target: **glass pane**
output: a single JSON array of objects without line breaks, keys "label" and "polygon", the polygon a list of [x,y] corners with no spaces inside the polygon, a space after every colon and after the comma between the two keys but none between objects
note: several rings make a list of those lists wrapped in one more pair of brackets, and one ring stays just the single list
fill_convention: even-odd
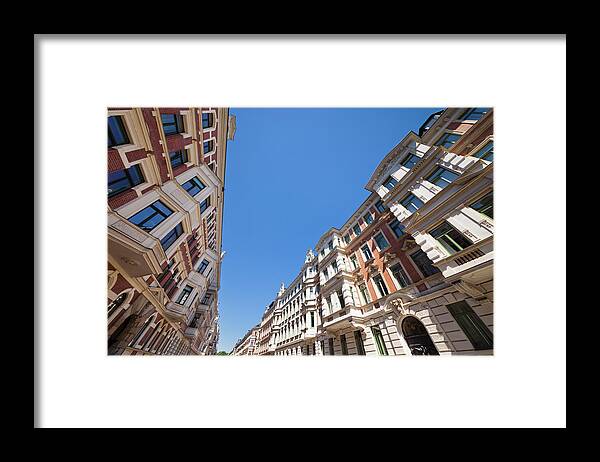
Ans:
[{"label": "glass pane", "polygon": [[110,197],[115,195],[125,190],[129,189],[130,185],[129,180],[125,178],[111,183],[109,181],[108,190],[108,196]]},{"label": "glass pane", "polygon": [[151,207],[146,207],[146,208],[133,215],[133,216],[129,218],[129,221],[134,224],[138,225],[142,222],[147,219],[151,216],[156,213],[154,209]]},{"label": "glass pane", "polygon": [[457,244],[461,247],[461,250],[465,248],[471,246],[472,242],[466,238],[463,234],[458,231],[454,229],[452,229],[448,234],[449,237]]},{"label": "glass pane", "polygon": [[164,221],[165,217],[157,213],[141,225],[139,226],[143,229],[147,230],[151,230],[163,221]]},{"label": "glass pane", "polygon": [[120,170],[108,173],[108,182],[109,184],[113,182],[115,182],[122,179],[126,179],[126,175],[125,170]]},{"label": "glass pane", "polygon": [[452,229],[454,229],[446,222],[444,222],[444,223],[436,228],[430,232],[430,235],[435,238],[437,238],[446,233]]},{"label": "glass pane", "polygon": [[109,116],[108,119],[109,145],[119,145],[126,144],[129,142],[120,116]]},{"label": "glass pane", "polygon": [[493,159],[493,142],[491,142],[485,145],[485,146],[475,153],[474,152],[473,157],[481,158],[482,159],[492,161]]},{"label": "glass pane", "polygon": [[161,120],[163,124],[174,124],[175,122],[174,114],[161,114]]},{"label": "glass pane", "polygon": [[144,178],[143,176],[139,165],[135,165],[128,169],[128,173],[130,176],[132,181],[132,185],[135,186],[144,182]]},{"label": "glass pane", "polygon": [[204,188],[206,186],[202,183],[203,182],[196,177],[193,177],[192,180],[199,188],[200,190]]},{"label": "glass pane", "polygon": [[161,212],[166,216],[172,215],[173,211],[167,207],[160,201],[156,201],[153,205]]}]

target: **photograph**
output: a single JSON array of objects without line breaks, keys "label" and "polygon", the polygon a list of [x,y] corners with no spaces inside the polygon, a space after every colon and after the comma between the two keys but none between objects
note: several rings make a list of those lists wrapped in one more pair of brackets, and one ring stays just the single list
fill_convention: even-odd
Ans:
[{"label": "photograph", "polygon": [[[423,429],[566,428],[566,35],[424,34],[327,35],[183,34],[72,35],[37,34],[34,38],[35,273],[34,310],[34,424],[35,428],[212,429]],[[552,348],[539,349],[540,335],[552,341]]]},{"label": "photograph", "polygon": [[[334,356],[493,355],[493,156],[493,107],[408,108],[221,108],[207,107],[157,108],[108,108],[108,355],[223,355]],[[264,287],[260,266],[273,269],[267,258],[248,260],[245,252],[236,251],[236,242],[224,242],[232,247],[225,260],[223,245],[226,225],[236,220],[222,217],[244,206],[253,195],[255,204],[264,196],[254,188],[237,189],[226,174],[228,145],[240,144],[229,160],[230,168],[239,170],[241,159],[257,159],[242,170],[257,181],[266,169],[260,161],[280,149],[280,137],[309,144],[311,155],[343,163],[361,183],[344,182],[355,194],[335,198],[338,209],[330,218],[320,210],[321,221],[309,215],[319,206],[312,200],[298,201],[293,192],[308,185],[297,169],[272,201],[293,209],[286,222],[305,232],[278,248],[278,264],[294,275],[271,289]],[[339,136],[352,140],[362,121],[372,127],[398,127],[395,131],[379,129],[392,144],[389,150],[373,151],[368,155],[359,141],[336,151],[329,146]],[[265,208],[260,221],[261,234],[285,235],[285,225]],[[243,272],[245,284],[254,289],[235,302],[231,292],[239,292],[234,269]],[[340,211],[355,205],[342,223],[335,221]],[[273,139],[264,144],[248,143],[248,136]],[[307,248],[303,261],[296,257],[298,244]],[[223,191],[231,186],[226,208]],[[325,231],[311,241],[310,236],[318,229]],[[404,131],[419,116],[421,122]],[[354,205],[361,194],[367,198]],[[254,316],[252,325],[242,325]],[[375,168],[366,172],[364,163]],[[288,169],[278,165],[282,175]]]}]

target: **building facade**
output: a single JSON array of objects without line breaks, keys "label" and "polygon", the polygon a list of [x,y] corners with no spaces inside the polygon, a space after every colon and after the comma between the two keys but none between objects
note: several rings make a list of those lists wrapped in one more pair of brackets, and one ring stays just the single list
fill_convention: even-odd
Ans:
[{"label": "building facade", "polygon": [[218,298],[222,255],[222,228],[227,141],[232,140],[235,132],[235,117],[229,114],[229,108],[108,108],[108,298],[108,355],[215,355],[219,335],[218,314]]},{"label": "building facade", "polygon": [[258,325],[250,329],[243,338],[238,340],[238,341],[230,353],[230,354],[235,355],[241,356],[246,355],[254,355],[259,354],[257,351],[258,341],[259,327]]},{"label": "building facade", "polygon": [[329,229],[315,245],[316,257],[310,250],[299,274],[286,290],[284,285],[263,316],[263,321],[269,316],[268,348],[257,350],[255,354],[289,355],[491,355],[493,351],[493,110],[489,108],[449,108],[431,115],[416,133],[411,131],[382,160],[365,186],[369,195],[342,227]]}]

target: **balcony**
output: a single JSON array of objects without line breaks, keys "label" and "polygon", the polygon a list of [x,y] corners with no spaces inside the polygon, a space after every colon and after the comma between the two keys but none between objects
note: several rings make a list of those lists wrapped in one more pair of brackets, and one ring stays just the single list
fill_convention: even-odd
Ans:
[{"label": "balcony", "polygon": [[191,339],[193,339],[197,338],[198,334],[200,331],[201,330],[197,327],[188,327],[185,331],[185,336]]},{"label": "balcony", "polygon": [[348,306],[342,310],[347,314],[340,316],[335,317],[332,319],[323,323],[323,330],[334,334],[339,331],[346,328],[354,326],[353,325],[352,321],[362,318],[362,310],[358,308],[350,306]]},{"label": "balcony", "polygon": [[202,291],[206,291],[208,284],[207,280],[206,280],[205,276],[204,276],[196,271],[193,270],[189,272],[188,276],[188,280],[192,283],[202,288]]},{"label": "balcony", "polygon": [[108,251],[109,255],[117,260],[127,271],[131,276],[138,277],[146,276],[152,274],[157,274],[162,271],[161,264],[166,260],[166,256],[160,244],[160,241],[132,224],[128,221],[113,213],[108,213]]},{"label": "balcony", "polygon": [[165,307],[167,316],[172,320],[177,322],[182,321],[187,321],[189,315],[193,312],[193,308],[174,302],[168,302]]},{"label": "balcony", "polygon": [[493,260],[493,236],[490,236],[464,249],[445,258],[435,262],[435,266],[441,270],[444,277],[453,280],[459,278],[464,278],[465,273],[476,271],[481,274],[482,270],[488,269],[485,273],[491,275]]}]

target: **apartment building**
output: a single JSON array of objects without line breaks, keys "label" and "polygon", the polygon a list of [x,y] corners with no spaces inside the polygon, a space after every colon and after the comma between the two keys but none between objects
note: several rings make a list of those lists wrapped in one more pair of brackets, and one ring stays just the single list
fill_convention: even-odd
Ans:
[{"label": "apartment building", "polygon": [[244,337],[238,340],[230,353],[230,354],[235,355],[243,356],[244,355],[254,355],[258,354],[256,351],[258,335],[259,331],[259,325],[255,326],[246,333]]},{"label": "apartment building", "polygon": [[108,250],[108,355],[215,355],[219,335],[218,308],[222,252],[222,228],[227,141],[234,139],[235,119],[226,108],[108,108],[108,198],[107,202]]},{"label": "apartment building", "polygon": [[[493,352],[493,110],[489,108],[449,108],[431,115],[416,132],[410,132],[382,159],[365,186],[369,195],[342,227],[329,229],[315,245],[316,257],[306,259],[301,272],[290,286],[300,292],[282,289],[275,300],[270,342],[275,347],[261,354],[290,355],[489,355]],[[315,295],[314,299],[305,295],[304,278],[309,273],[312,278],[307,286]]]}]

